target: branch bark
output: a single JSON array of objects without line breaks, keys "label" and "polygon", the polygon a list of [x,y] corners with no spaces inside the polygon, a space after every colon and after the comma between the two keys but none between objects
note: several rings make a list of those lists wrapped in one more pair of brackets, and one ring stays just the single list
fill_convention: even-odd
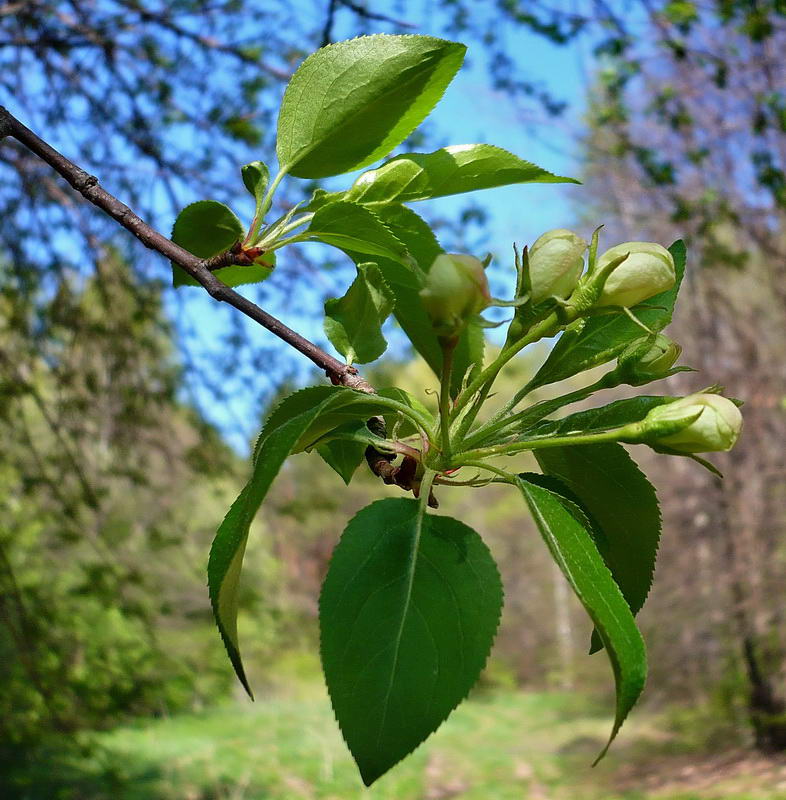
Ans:
[{"label": "branch bark", "polygon": [[103,211],[136,237],[145,246],[159,253],[178,265],[207,290],[214,299],[229,304],[271,332],[308,358],[324,371],[333,383],[369,393],[374,393],[373,387],[359,375],[356,370],[330,355],[221,281],[210,269],[216,269],[217,258],[223,267],[230,263],[244,263],[233,259],[244,256],[229,251],[211,259],[201,260],[155,230],[123,203],[100,186],[97,178],[89,174],[61,154],[24,125],[4,107],[0,106],[0,139],[12,137],[58,172],[69,184],[87,200]]}]

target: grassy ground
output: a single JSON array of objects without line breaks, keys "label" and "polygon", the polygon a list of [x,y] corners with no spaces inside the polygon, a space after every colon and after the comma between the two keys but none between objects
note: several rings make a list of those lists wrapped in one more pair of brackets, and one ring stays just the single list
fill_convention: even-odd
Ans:
[{"label": "grassy ground", "polygon": [[5,800],[293,800],[301,798],[327,800],[437,800],[454,797],[469,800],[695,800],[718,797],[739,800],[786,800],[786,760],[765,759],[738,752],[703,754],[687,752],[651,715],[635,712],[606,761],[594,770],[589,766],[608,730],[610,719],[574,697],[562,694],[500,692],[478,695],[463,705],[426,744],[369,790],[364,790],[339,734],[325,696],[314,688],[289,697],[261,698],[256,704],[242,703],[198,714],[147,722],[100,735],[96,744],[82,753],[53,750],[3,791],[0,772],[0,796]]}]

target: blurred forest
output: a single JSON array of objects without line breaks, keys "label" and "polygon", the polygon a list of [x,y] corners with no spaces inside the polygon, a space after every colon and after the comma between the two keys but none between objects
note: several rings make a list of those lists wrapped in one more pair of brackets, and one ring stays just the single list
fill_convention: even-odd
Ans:
[{"label": "blurred forest", "polygon": [[[533,65],[517,57],[521,37],[534,35],[586,53],[587,110],[575,136],[585,184],[570,223],[586,235],[602,220],[605,241],[686,239],[690,256],[685,291],[669,334],[684,346],[683,362],[700,371],[668,378],[663,393],[695,392],[711,374],[744,403],[745,432],[735,451],[713,459],[726,477],[722,482],[686,459],[668,468],[651,453],[641,460],[663,501],[664,536],[652,595],[640,617],[652,664],[646,702],[694,746],[786,753],[786,257],[786,10],[780,0],[557,0],[302,2],[95,0],[0,0],[0,101],[163,231],[192,194],[226,200],[235,192],[237,166],[271,150],[275,112],[285,82],[303,55],[335,37],[381,31],[434,33],[487,49],[488,83],[532,118],[558,120],[566,109]],[[20,775],[54,742],[85,743],[82,734],[140,720],[194,712],[229,702],[238,692],[210,614],[204,570],[210,539],[242,482],[247,464],[205,414],[205,403],[221,404],[237,386],[253,387],[262,407],[307,376],[294,355],[252,337],[225,311],[203,307],[218,318],[209,365],[192,358],[188,339],[203,322],[164,287],[169,269],[74,194],[49,168],[10,140],[0,140],[0,791],[1,797],[92,797],[87,793],[36,794]],[[303,674],[315,681],[317,594],[330,554],[347,516],[388,489],[360,470],[349,489],[317,459],[298,455],[281,474],[249,545],[239,624],[253,683],[273,698]],[[457,511],[486,538],[502,569],[507,596],[503,624],[483,682],[487,690],[560,691],[609,699],[611,686],[603,656],[587,657],[590,630],[516,499],[500,487],[442,497],[446,514]],[[433,381],[426,367],[402,351],[365,374],[377,387],[398,383],[429,402]],[[319,266],[307,253],[282,262],[256,296],[263,306],[294,296]],[[464,248],[484,232],[482,198],[459,219],[443,221],[443,245]],[[544,349],[519,359],[520,383],[537,367]],[[290,789],[275,797],[324,796]],[[242,797],[217,791],[194,797]],[[417,146],[431,142],[427,127]]]}]

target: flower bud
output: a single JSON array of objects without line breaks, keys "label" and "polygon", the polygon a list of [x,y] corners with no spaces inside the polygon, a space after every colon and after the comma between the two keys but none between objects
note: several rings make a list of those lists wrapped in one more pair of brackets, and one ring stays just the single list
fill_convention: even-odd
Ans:
[{"label": "flower bud", "polygon": [[420,292],[420,297],[437,333],[441,336],[452,336],[459,332],[469,318],[479,313],[487,307],[491,298],[488,283],[483,264],[480,260],[472,256],[457,254],[439,254],[427,274],[424,288]]},{"label": "flower bud", "polygon": [[[671,449],[687,453],[694,453],[730,450],[736,442],[742,429],[742,416],[736,405],[730,400],[719,395],[698,393],[652,409],[644,420],[645,434],[654,434],[657,443]],[[675,432],[669,432],[675,425],[679,426],[680,420],[694,419]]]},{"label": "flower bud", "polygon": [[587,248],[587,242],[578,235],[567,229],[555,229],[542,234],[534,243],[528,252],[530,285],[532,302],[537,304],[551,297],[566,298],[573,292],[583,271],[584,265],[583,253]]},{"label": "flower bud", "polygon": [[670,369],[679,357],[682,351],[680,346],[664,335],[657,335],[644,337],[633,342],[619,355],[616,373],[624,382],[634,385],[638,385],[667,376]]},{"label": "flower bud", "polygon": [[671,288],[676,280],[674,260],[668,250],[656,243],[642,242],[627,242],[611,248],[601,255],[597,264],[597,270],[628,253],[628,257],[617,267],[611,273],[606,280],[601,294],[596,304],[599,307],[611,306],[632,307],[653,296]]}]

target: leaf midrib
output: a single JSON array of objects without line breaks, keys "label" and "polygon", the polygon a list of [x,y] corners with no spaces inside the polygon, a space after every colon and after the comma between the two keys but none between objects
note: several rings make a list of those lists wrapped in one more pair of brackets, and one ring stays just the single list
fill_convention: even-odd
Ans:
[{"label": "leaf midrib", "polygon": [[402,638],[411,603],[414,580],[418,557],[420,539],[422,534],[425,511],[425,506],[421,502],[418,506],[415,522],[415,529],[406,576],[406,589],[404,595],[404,607],[402,611],[400,624],[395,639],[395,644],[390,672],[390,677],[382,706],[382,714],[375,746],[378,748],[385,726],[389,705],[390,697],[395,679]]}]

